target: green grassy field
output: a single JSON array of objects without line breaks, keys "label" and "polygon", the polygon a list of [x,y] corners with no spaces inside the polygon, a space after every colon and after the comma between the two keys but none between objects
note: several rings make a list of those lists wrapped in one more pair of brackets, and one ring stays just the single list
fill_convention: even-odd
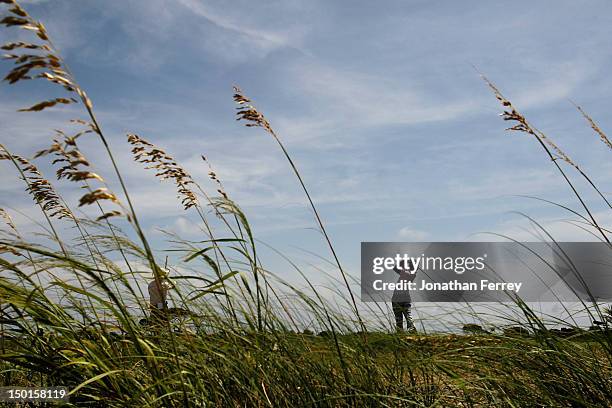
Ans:
[{"label": "green grassy field", "polygon": [[248,333],[230,332],[206,335],[178,334],[167,336],[141,334],[138,340],[145,354],[128,338],[105,337],[100,331],[91,331],[89,335],[73,338],[47,335],[36,339],[36,348],[11,344],[11,350],[17,354],[4,362],[4,381],[13,384],[61,384],[82,387],[73,394],[72,404],[83,406],[115,406],[424,406],[527,406],[534,407],[565,406],[610,406],[611,377],[609,341],[601,334],[575,339],[560,339],[553,337],[508,337],[488,335],[399,335],[379,333],[338,335],[339,355],[332,337],[285,333]]}]

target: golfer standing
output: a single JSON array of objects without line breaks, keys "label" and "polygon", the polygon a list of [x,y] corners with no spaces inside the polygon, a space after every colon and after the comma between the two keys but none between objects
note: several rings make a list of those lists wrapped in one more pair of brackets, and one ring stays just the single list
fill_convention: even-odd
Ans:
[{"label": "golfer standing", "polygon": [[[411,332],[415,332],[416,330],[411,317],[411,302],[410,291],[407,289],[395,289],[392,296],[392,308],[395,318],[397,332],[403,332],[404,328],[403,322],[406,320],[406,329]],[[407,268],[401,269],[396,266],[394,270],[399,276],[397,282],[398,283],[397,287],[408,288],[407,282],[413,282],[416,276],[416,271],[414,265],[411,260],[407,260]]]}]

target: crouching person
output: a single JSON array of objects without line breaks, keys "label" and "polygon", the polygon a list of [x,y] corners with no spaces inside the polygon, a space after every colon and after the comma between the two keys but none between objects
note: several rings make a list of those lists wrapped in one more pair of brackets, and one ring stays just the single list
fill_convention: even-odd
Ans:
[{"label": "crouching person", "polygon": [[159,267],[157,276],[154,276],[153,281],[149,283],[148,288],[151,315],[149,323],[154,324],[161,324],[168,320],[168,306],[167,297],[169,289],[173,288],[173,286],[167,277],[169,272],[160,268]]}]

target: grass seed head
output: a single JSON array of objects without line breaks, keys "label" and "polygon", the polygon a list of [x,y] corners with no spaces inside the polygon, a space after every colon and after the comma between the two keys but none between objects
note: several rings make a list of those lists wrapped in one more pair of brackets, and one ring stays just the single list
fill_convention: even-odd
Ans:
[{"label": "grass seed head", "polygon": [[9,227],[12,230],[16,232],[17,231],[16,226],[13,221],[12,218],[5,209],[1,208],[0,209],[0,216]]},{"label": "grass seed head", "polygon": [[134,134],[128,134],[127,137],[129,143],[133,146],[132,153],[135,161],[146,165],[145,169],[152,169],[156,171],[155,176],[162,180],[169,179],[173,181],[177,188],[178,195],[185,210],[198,206],[198,200],[196,194],[191,190],[190,185],[194,183],[192,177],[177,163],[173,157],[146,140]]},{"label": "grass seed head", "polygon": [[[14,1],[2,0],[0,3],[12,5],[8,10],[11,15],[6,16],[0,20],[0,24],[9,27],[16,27],[33,32],[41,42],[34,42],[14,41],[3,44],[0,49],[13,52],[4,55],[4,59],[12,60],[15,66],[3,79],[10,84],[14,84],[24,80],[42,79],[61,86],[70,93],[76,94],[87,108],[91,110],[91,102],[64,66],[63,62],[50,40],[44,25],[30,16],[27,12]],[[28,108],[21,109],[20,111],[27,112],[40,111],[61,104],[68,104],[77,103],[78,99],[71,97],[58,97],[35,104]]]},{"label": "grass seed head", "polygon": [[612,148],[612,143],[607,136],[603,131],[595,122],[580,106],[576,105],[575,104],[576,107],[583,116],[587,121],[591,127],[599,136],[603,143],[607,145],[611,150]]},{"label": "grass seed head", "polygon": [[251,127],[261,127],[272,134],[273,131],[270,124],[262,113],[257,110],[254,105],[251,104],[251,100],[244,96],[240,88],[236,86],[233,86],[234,92],[233,99],[238,106],[236,116],[238,121],[243,120],[247,122],[244,126]]},{"label": "grass seed head", "polygon": [[0,160],[13,160],[15,164],[19,167],[25,179],[27,186],[26,191],[32,196],[34,200],[50,217],[59,219],[68,218],[75,218],[72,213],[63,203],[60,197],[51,184],[42,174],[37,167],[22,156],[14,155],[3,149],[3,153],[0,157]]},{"label": "grass seed head", "polygon": [[518,112],[513,105],[488,78],[481,74],[482,78],[493,92],[495,96],[500,102],[504,110],[500,115],[504,120],[513,123],[513,125],[505,130],[527,133],[544,142],[553,150],[557,157],[563,160],[572,166],[577,168],[577,166],[566,153],[561,150],[555,143],[542,132],[537,129],[530,124],[523,115]]}]

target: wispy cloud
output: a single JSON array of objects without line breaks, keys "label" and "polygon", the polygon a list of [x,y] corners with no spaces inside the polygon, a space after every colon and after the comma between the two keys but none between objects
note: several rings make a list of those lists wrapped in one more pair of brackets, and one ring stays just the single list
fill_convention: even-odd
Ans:
[{"label": "wispy cloud", "polygon": [[399,81],[370,73],[349,70],[315,61],[309,60],[296,62],[290,66],[291,82],[297,84],[295,92],[305,94],[313,106],[318,107],[319,114],[324,114],[329,118],[335,118],[339,124],[358,126],[366,125],[374,126],[405,125],[450,120],[475,111],[480,104],[469,96],[449,99],[442,94],[438,96],[421,90],[414,80],[406,77]]},{"label": "wispy cloud", "polygon": [[236,10],[250,10],[251,14],[238,13],[234,18],[226,7],[221,8],[217,7],[212,3],[201,0],[179,0],[179,3],[195,15],[214,27],[213,31],[208,31],[202,41],[206,48],[217,56],[233,62],[245,61],[254,57],[261,58],[278,49],[288,48],[305,53],[300,44],[300,31],[294,23],[292,28],[287,27],[280,28],[277,20],[276,30],[263,27],[252,20],[261,16],[263,11],[256,4],[249,2],[234,5]]},{"label": "wispy cloud", "polygon": [[244,22],[233,21],[226,16],[216,13],[202,1],[196,0],[179,0],[179,3],[186,7],[191,11],[216,26],[244,38],[251,43],[265,51],[268,51],[272,49],[289,45],[287,37],[272,32],[245,26]]},{"label": "wispy cloud", "polygon": [[554,102],[566,100],[587,80],[596,72],[595,65],[581,61],[574,61],[570,60],[562,61],[556,64],[548,64],[540,58],[534,58],[533,64],[534,68],[538,67],[537,75],[523,83],[519,82],[516,86],[517,89],[508,89],[509,93],[515,95],[512,99],[516,106],[522,109],[527,109],[536,107],[540,108]]}]

